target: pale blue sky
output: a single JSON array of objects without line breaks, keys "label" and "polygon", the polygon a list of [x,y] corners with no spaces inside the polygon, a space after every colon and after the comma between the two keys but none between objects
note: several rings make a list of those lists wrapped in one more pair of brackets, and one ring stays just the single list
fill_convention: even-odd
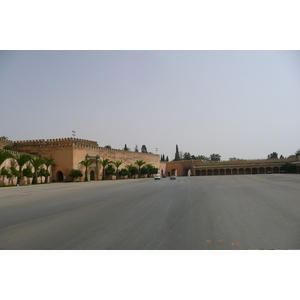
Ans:
[{"label": "pale blue sky", "polygon": [[97,141],[100,146],[110,145],[114,148],[121,149],[126,145],[133,150],[137,143],[139,150],[144,143],[153,154],[158,147],[158,153],[174,158],[176,143],[181,151],[197,155],[209,155],[217,152],[225,161],[230,157],[253,159],[265,157],[274,150],[286,157],[300,148],[299,136],[300,80],[300,51],[0,51],[0,91],[1,107],[0,136],[5,135],[12,140],[45,139],[71,137],[72,130],[76,130],[76,137]]}]

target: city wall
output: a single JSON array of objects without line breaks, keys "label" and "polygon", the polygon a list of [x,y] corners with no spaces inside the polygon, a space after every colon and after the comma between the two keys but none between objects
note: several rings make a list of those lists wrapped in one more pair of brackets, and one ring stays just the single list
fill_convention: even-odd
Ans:
[{"label": "city wall", "polygon": [[[87,158],[87,156],[94,159],[97,155],[100,159],[108,159],[112,161],[121,161],[123,162],[119,169],[123,168],[127,165],[133,164],[138,160],[144,160],[147,164],[151,164],[160,169],[161,169],[160,160],[160,156],[154,154],[128,151],[99,147],[98,142],[81,139],[69,138],[63,139],[41,140],[18,141],[13,143],[14,148],[15,150],[27,153],[37,155],[43,158],[52,158],[54,159],[52,180],[57,181],[69,181],[73,180],[69,176],[72,169],[80,169],[84,174],[85,168],[79,163]],[[89,174],[92,169],[96,172],[96,176],[95,180],[102,178],[102,166],[94,164],[89,167]]]}]

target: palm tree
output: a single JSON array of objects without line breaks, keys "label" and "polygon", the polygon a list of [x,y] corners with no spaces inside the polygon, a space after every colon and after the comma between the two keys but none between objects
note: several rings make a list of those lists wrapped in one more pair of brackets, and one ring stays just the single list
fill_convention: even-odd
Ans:
[{"label": "palm tree", "polygon": [[132,164],[130,165],[126,165],[125,168],[127,169],[128,173],[128,177],[131,178],[131,172],[134,167]]},{"label": "palm tree", "polygon": [[81,165],[85,166],[86,170],[85,168],[85,180],[83,181],[88,181],[88,177],[87,172],[88,174],[88,168],[92,163],[93,165],[93,161],[91,160],[86,159],[86,160],[80,162]]},{"label": "palm tree", "polygon": [[138,167],[139,173],[137,174],[139,174],[138,176],[140,179],[141,175],[141,168],[145,163],[146,165],[146,162],[142,160],[137,160],[135,163]]},{"label": "palm tree", "polygon": [[[44,158],[44,163],[46,167],[46,171],[49,173],[50,173],[49,170],[50,165],[52,165],[54,161],[54,159],[52,158]],[[45,183],[48,183],[48,177],[50,176],[46,176],[45,179]]]},{"label": "palm tree", "polygon": [[33,177],[32,184],[36,184],[38,183],[37,176],[38,178],[38,174],[37,174],[40,167],[41,166],[44,164],[44,159],[43,159],[39,157],[37,158],[31,158],[30,161],[34,169],[34,175]]},{"label": "palm tree", "polygon": [[4,164],[4,161],[10,158],[14,158],[14,157],[11,153],[4,151],[0,151],[0,166],[1,166],[3,162]]},{"label": "palm tree", "polygon": [[116,168],[117,178],[118,180],[119,178],[119,168],[122,163],[122,161],[113,161],[112,163],[114,164]]},{"label": "palm tree", "polygon": [[108,164],[112,163],[113,162],[108,159],[104,159],[102,160],[100,159],[99,161],[103,168],[102,179],[103,181],[105,178],[105,169]]},{"label": "palm tree", "polygon": [[29,161],[30,161],[31,157],[29,154],[19,154],[21,155],[17,155],[16,154],[15,159],[19,166],[19,175],[17,180],[17,184],[20,185],[23,177],[22,170],[23,166]]}]

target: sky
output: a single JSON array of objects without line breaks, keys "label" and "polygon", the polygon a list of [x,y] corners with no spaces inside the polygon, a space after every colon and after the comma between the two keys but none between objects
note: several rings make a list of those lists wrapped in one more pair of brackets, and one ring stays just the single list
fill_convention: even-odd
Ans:
[{"label": "sky", "polygon": [[221,154],[221,160],[227,160],[231,157],[250,159],[265,158],[274,151],[285,157],[295,153],[300,147],[298,136],[298,126],[300,102],[300,51],[139,51],[0,51],[0,94],[2,114],[0,124],[1,129],[0,136],[6,136],[13,141],[24,140],[63,138],[72,137],[72,131],[76,131],[76,137],[99,142],[99,146],[109,145],[116,149],[122,149],[125,144],[133,151],[137,144],[139,151],[142,145],[146,145],[148,152],[163,154],[173,160],[177,144],[179,151],[208,156],[213,153]]}]

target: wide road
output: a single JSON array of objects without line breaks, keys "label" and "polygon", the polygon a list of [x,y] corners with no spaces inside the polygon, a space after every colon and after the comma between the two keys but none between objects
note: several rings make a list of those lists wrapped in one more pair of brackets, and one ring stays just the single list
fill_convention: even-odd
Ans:
[{"label": "wide road", "polygon": [[202,177],[179,177],[175,180],[165,179],[157,180],[145,179],[114,181],[70,183],[59,183],[43,185],[4,188],[0,188],[0,249],[122,249],[208,249],[300,249],[300,175],[286,174],[267,174],[261,175],[210,176]]}]

